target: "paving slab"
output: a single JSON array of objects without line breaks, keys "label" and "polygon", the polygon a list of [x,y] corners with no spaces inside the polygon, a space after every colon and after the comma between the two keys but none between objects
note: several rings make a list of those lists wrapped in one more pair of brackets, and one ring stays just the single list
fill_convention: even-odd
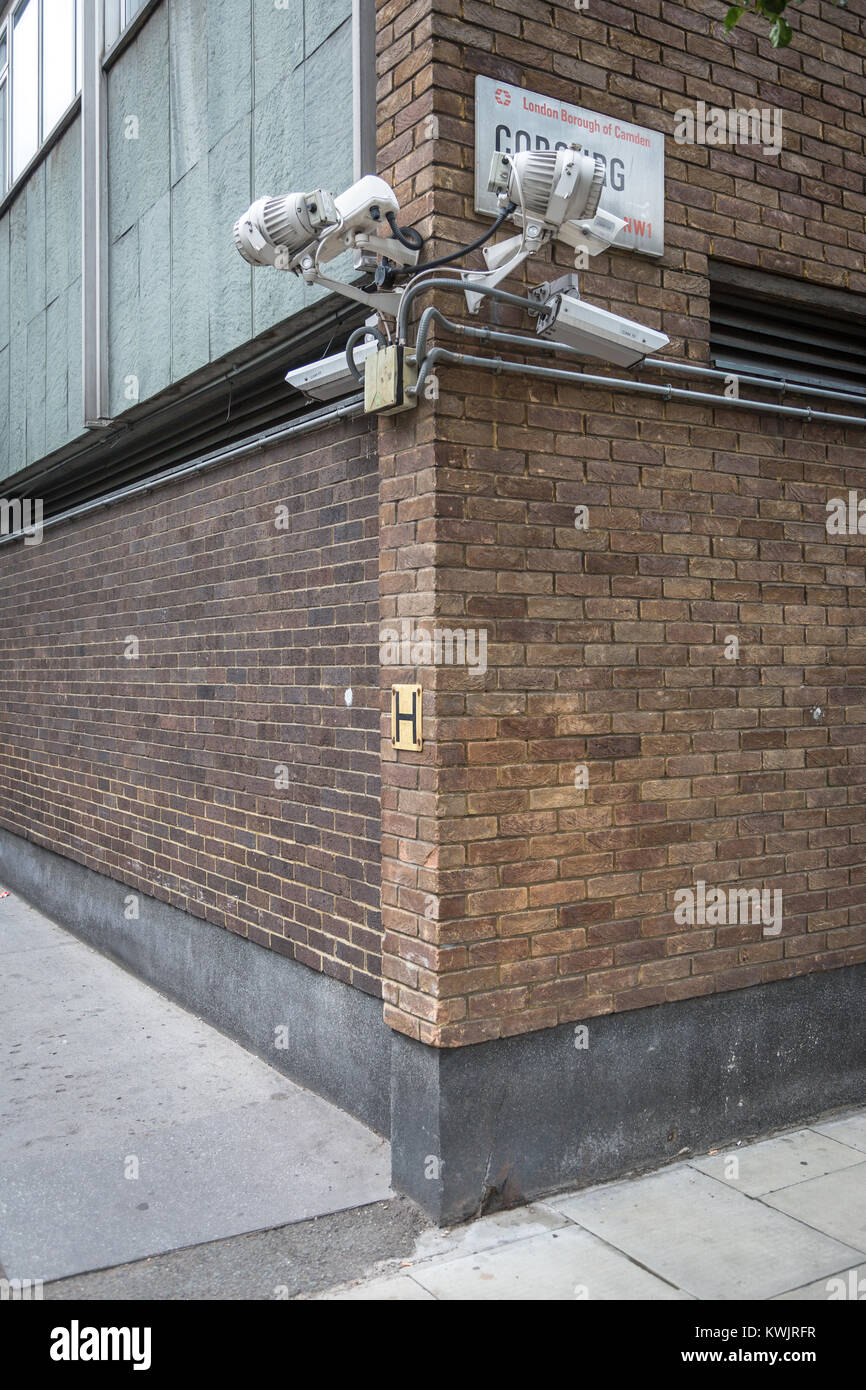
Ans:
[{"label": "paving slab", "polygon": [[766,1299],[861,1261],[857,1248],[806,1227],[798,1221],[684,1164],[647,1176],[596,1188],[547,1203],[580,1225],[594,1233],[673,1284],[701,1299]]},{"label": "paving slab", "polygon": [[793,1185],[827,1173],[863,1162],[863,1153],[836,1139],[809,1129],[802,1129],[761,1142],[724,1150],[718,1153],[689,1161],[689,1166],[751,1196],[757,1196]]},{"label": "paving slab", "polygon": [[[0,898],[0,957],[25,950],[42,949],[67,946],[76,944],[75,939],[59,929],[28,904],[10,892],[6,897]],[[0,887],[0,892],[7,891]]]},{"label": "paving slab", "polygon": [[820,1279],[802,1287],[776,1296],[775,1301],[861,1301],[866,1299],[866,1263],[849,1269],[837,1271],[835,1275]]},{"label": "paving slab", "polygon": [[[0,1043],[7,1060],[0,1074],[0,1160],[79,1149],[87,1150],[203,1116],[221,1107],[266,1100],[292,1090],[292,1084],[250,1053],[93,950],[43,919],[39,933],[44,939],[46,926],[62,949],[40,947],[3,955],[0,971]],[[0,942],[6,935],[0,918]]]},{"label": "paving slab", "polygon": [[411,1278],[439,1299],[482,1301],[518,1299],[523,1301],[684,1300],[690,1296],[649,1272],[583,1229],[568,1225],[558,1230],[461,1257],[417,1265],[411,1271]]},{"label": "paving slab", "polygon": [[564,1227],[568,1224],[565,1217],[544,1204],[537,1203],[482,1217],[463,1226],[447,1229],[431,1227],[421,1233],[413,1257],[415,1262],[442,1257],[457,1258],[513,1241],[522,1240]]},{"label": "paving slab", "polygon": [[794,1217],[801,1222],[866,1253],[866,1158],[858,1166],[843,1169],[768,1195],[764,1199],[769,1206]]},{"label": "paving slab", "polygon": [[254,1056],[13,897],[0,900],[0,1048],[7,1059],[0,1075],[0,1263],[8,1277],[56,1280],[170,1251],[361,1206],[390,1196],[388,1142],[322,1098],[294,1084]]},{"label": "paving slab", "polygon": [[425,1289],[408,1274],[392,1276],[384,1276],[366,1280],[354,1286],[332,1290],[318,1296],[318,1301],[436,1301],[434,1295]]},{"label": "paving slab", "polygon": [[866,1154],[866,1111],[855,1114],[814,1126],[816,1131],[848,1145]]}]

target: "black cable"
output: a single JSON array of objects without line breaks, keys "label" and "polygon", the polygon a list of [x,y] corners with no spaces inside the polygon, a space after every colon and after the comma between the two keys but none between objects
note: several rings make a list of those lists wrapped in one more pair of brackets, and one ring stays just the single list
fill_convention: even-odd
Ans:
[{"label": "black cable", "polygon": [[363,382],[364,376],[357,366],[354,356],[354,347],[367,336],[373,336],[381,347],[387,346],[387,341],[384,335],[377,327],[370,325],[362,325],[351,334],[347,342],[345,350],[347,365],[352,374],[359,382]]},{"label": "black cable", "polygon": [[386,212],[386,218],[394,238],[403,246],[411,250],[420,251],[425,244],[423,236],[413,227],[402,228],[397,224],[396,215],[393,211]]},{"label": "black cable", "polygon": [[509,202],[503,209],[485,233],[468,245],[452,253],[427,261],[419,263],[412,267],[402,267],[400,273],[413,275],[424,270],[444,265],[460,259],[482,246],[497,232],[504,222],[515,210],[517,205]]}]

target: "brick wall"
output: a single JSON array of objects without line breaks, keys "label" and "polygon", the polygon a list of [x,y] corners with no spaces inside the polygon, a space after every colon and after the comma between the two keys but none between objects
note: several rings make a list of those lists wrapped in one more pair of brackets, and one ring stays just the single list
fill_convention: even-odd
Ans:
[{"label": "brick wall", "polygon": [[[378,692],[377,687],[377,471],[374,436],[363,420],[302,437],[45,532],[41,546],[0,546],[3,616],[0,643],[0,821],[7,829],[122,882],[372,993],[380,989]],[[138,639],[138,659],[126,660],[130,636]]]},{"label": "brick wall", "polygon": [[[383,851],[386,1018],[393,1027],[434,1045],[458,1045],[626,1009],[757,984],[866,959],[864,539],[826,536],[825,500],[866,484],[866,435],[727,408],[716,410],[442,366],[439,401],[381,425],[383,613],[441,617],[489,632],[488,673],[425,668],[425,750],[387,761]],[[666,254],[661,262],[622,253],[600,256],[582,279],[586,298],[668,332],[671,356],[708,360],[709,257],[863,294],[865,36],[862,16],[812,0],[796,9],[796,40],[780,53],[750,20],[727,37],[701,6],[591,0],[587,10],[540,0],[389,0],[379,6],[380,169],[443,248],[479,234],[474,212],[473,81],[479,72],[672,134],[676,109],[697,103],[780,106],[784,117],[783,154],[667,143]],[[758,925],[678,926],[674,893],[699,883],[783,890],[783,931],[770,939]],[[521,319],[497,308],[482,317],[516,327]],[[574,529],[574,507],[589,506],[589,530]],[[576,765],[587,764],[588,788],[575,788]],[[739,638],[739,659],[725,658],[727,636]],[[528,278],[547,279],[550,265],[532,265]]]}]

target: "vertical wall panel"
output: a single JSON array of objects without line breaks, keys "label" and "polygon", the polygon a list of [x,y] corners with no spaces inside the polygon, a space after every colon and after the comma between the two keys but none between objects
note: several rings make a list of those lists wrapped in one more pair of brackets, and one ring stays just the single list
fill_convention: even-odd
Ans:
[{"label": "vertical wall panel", "polygon": [[[315,182],[320,183],[338,193],[352,182],[353,171],[352,120],[352,48],[351,25],[345,22],[307,58],[304,64],[303,106],[306,114],[304,155],[307,169],[316,175]],[[327,94],[327,119],[323,118],[323,94]]]},{"label": "vertical wall panel", "polygon": [[[163,0],[107,72],[108,245],[107,257],[109,398],[111,414],[121,416],[138,402],[127,378],[137,378],[139,399],[145,401],[322,297],[289,274],[252,270],[236,255],[231,224],[253,197],[321,185],[339,193],[352,179],[350,0],[296,0],[280,9],[270,0]],[[76,119],[46,156],[0,223],[0,351],[7,347],[0,379],[0,416],[4,434],[0,465],[14,472],[83,434],[81,391],[81,122]]]},{"label": "vertical wall panel", "polygon": [[251,283],[254,272],[238,254],[232,236],[233,221],[250,197],[249,159],[251,118],[246,114],[211,150],[208,157],[208,224],[214,231],[207,241],[210,347],[210,358],[219,357],[252,336]]},{"label": "vertical wall panel", "polygon": [[207,47],[203,40],[207,25],[207,0],[173,0],[169,10],[170,97],[169,102],[171,153],[171,185],[175,183],[207,153]]},{"label": "vertical wall panel", "polygon": [[9,414],[9,383],[10,349],[8,345],[0,347],[0,479],[6,477],[12,470],[10,456]]},{"label": "vertical wall panel", "polygon": [[111,246],[109,285],[109,301],[112,307],[108,322],[109,378],[109,400],[111,414],[120,414],[134,403],[125,397],[125,379],[130,376],[140,377],[139,345],[139,229],[136,223]]},{"label": "vertical wall panel", "polygon": [[9,439],[11,471],[16,471],[26,466],[27,347],[27,308],[28,300],[27,277],[27,219],[26,193],[18,197],[11,207],[9,218],[10,242],[10,344],[9,391]]},{"label": "vertical wall panel", "polygon": [[206,27],[207,51],[207,114],[208,148],[212,147],[252,108],[252,0],[232,0],[231,5],[208,0]]},{"label": "vertical wall panel", "polygon": [[139,343],[138,362],[139,390],[142,400],[169,386],[172,378],[171,365],[171,198],[167,190],[161,198],[146,211],[141,220],[139,243]]},{"label": "vertical wall panel", "polygon": [[40,165],[28,181],[24,195],[26,206],[26,316],[28,321],[44,311],[46,301],[45,224],[45,165]]},{"label": "vertical wall panel", "polygon": [[[46,374],[45,403],[45,425],[44,452],[50,452],[62,446],[67,440],[68,415],[67,406],[69,345],[67,339],[67,311],[66,296],[64,291],[51,301],[46,310],[45,370]],[[72,344],[73,350],[78,350],[78,344]]]},{"label": "vertical wall panel", "polygon": [[82,331],[82,297],[81,280],[80,275],[69,287],[66,294],[68,360],[67,367],[67,439],[75,439],[84,431],[83,407],[82,358],[81,353]]},{"label": "vertical wall panel", "polygon": [[127,138],[126,117],[137,115],[138,101],[137,59],[138,47],[133,43],[112,66],[107,81],[107,115],[106,119],[108,158],[108,223],[109,239],[112,244],[135,224],[139,212],[138,191],[138,142]]},{"label": "vertical wall panel", "polygon": [[208,197],[208,165],[201,160],[171,191],[171,330],[172,378],[177,381],[209,362],[209,323],[208,248],[205,234]]},{"label": "vertical wall panel", "polygon": [[5,346],[9,340],[9,230],[10,218],[8,212],[0,220],[0,347]]},{"label": "vertical wall panel", "polygon": [[135,143],[137,147],[137,204],[140,217],[164,193],[168,181],[170,165],[169,76],[169,19],[170,5],[163,4],[157,8],[142,29],[133,45],[137,55],[137,101],[135,113],[139,122],[139,139]]},{"label": "vertical wall panel", "polygon": [[254,97],[256,105],[280,82],[292,73],[304,60],[304,36],[303,23],[298,23],[298,5],[295,0],[285,9],[278,9],[272,0],[254,0],[253,13],[254,47]]},{"label": "vertical wall panel", "polygon": [[304,57],[308,58],[315,53],[331,34],[343,23],[350,29],[352,9],[352,0],[304,0]]},{"label": "vertical wall panel", "polygon": [[46,312],[43,307],[27,324],[26,393],[26,463],[30,465],[45,454],[46,373]]},{"label": "vertical wall panel", "polygon": [[[310,187],[310,171],[305,156],[306,125],[304,117],[304,83],[302,66],[271,89],[256,107],[253,120],[253,197]],[[253,327],[255,335],[294,313],[308,301],[307,287],[295,276],[287,272],[269,272],[253,271]]]}]

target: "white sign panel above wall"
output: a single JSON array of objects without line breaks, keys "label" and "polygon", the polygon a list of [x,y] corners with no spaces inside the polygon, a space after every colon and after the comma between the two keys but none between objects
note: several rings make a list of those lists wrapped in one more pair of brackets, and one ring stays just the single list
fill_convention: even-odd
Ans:
[{"label": "white sign panel above wall", "polygon": [[601,201],[603,208],[627,221],[615,245],[660,257],[664,250],[664,134],[559,101],[494,79],[480,76],[476,78],[475,101],[476,137],[475,210],[495,215],[499,211],[496,196],[486,189],[493,153],[562,148],[576,143],[585,152],[601,156],[606,162],[606,181]]}]

